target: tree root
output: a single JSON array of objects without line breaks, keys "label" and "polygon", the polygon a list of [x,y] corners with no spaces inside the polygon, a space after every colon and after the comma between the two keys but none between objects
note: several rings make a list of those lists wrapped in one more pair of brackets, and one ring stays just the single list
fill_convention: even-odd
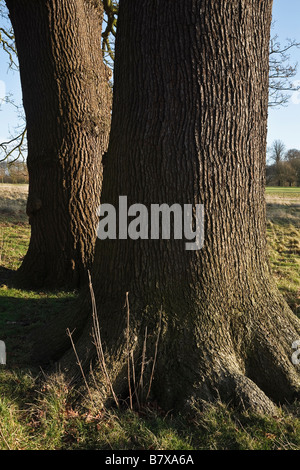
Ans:
[{"label": "tree root", "polygon": [[[112,310],[111,305],[102,306],[100,317],[100,325],[107,372],[111,386],[101,388],[106,391],[103,396],[103,403],[111,400],[111,391],[126,400],[133,393],[133,400],[137,400],[134,381],[139,382],[142,367],[144,390],[142,396],[150,400],[156,400],[165,411],[189,409],[191,403],[211,402],[220,400],[242,410],[248,409],[256,413],[275,415],[279,412],[277,406],[300,398],[300,382],[299,367],[293,364],[291,359],[293,352],[292,343],[300,338],[300,321],[282,302],[276,316],[268,309],[266,315],[260,313],[262,308],[248,311],[242,318],[238,331],[232,321],[225,322],[223,317],[215,315],[211,324],[204,323],[202,315],[185,315],[186,324],[171,321],[175,316],[172,308],[163,312],[161,335],[156,345],[158,327],[157,306],[147,307],[147,314],[136,307],[130,319],[130,339],[123,310]],[[74,337],[76,350],[83,366],[88,373],[93,360],[97,356],[91,335],[92,325],[91,318],[78,338]],[[70,350],[61,358],[60,368],[74,374],[79,372],[75,362],[74,352]],[[101,366],[96,377],[104,384],[108,377],[101,377]],[[155,369],[152,364],[157,346],[157,353]],[[149,382],[152,390],[148,393]],[[110,311],[116,312],[114,317]],[[67,326],[73,330],[72,324]]]},{"label": "tree root", "polygon": [[275,415],[277,414],[277,407],[257,385],[250,379],[244,375],[236,373],[231,373],[224,377],[219,384],[218,391],[220,395],[221,401],[225,402],[242,411],[247,410],[260,414]]}]

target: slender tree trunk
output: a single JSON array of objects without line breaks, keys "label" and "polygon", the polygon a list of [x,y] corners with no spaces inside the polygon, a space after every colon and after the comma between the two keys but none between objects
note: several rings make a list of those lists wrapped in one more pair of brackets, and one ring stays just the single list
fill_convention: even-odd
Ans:
[{"label": "slender tree trunk", "polygon": [[[267,0],[177,0],[162,2],[155,0],[120,1],[116,53],[115,86],[111,138],[105,167],[102,201],[117,206],[119,195],[128,195],[128,204],[141,203],[150,208],[151,204],[205,204],[205,244],[200,251],[185,251],[185,240],[107,240],[97,242],[92,278],[108,372],[116,392],[128,397],[128,350],[135,363],[135,374],[138,379],[142,363],[145,393],[150,382],[161,315],[161,326],[151,394],[166,409],[181,409],[195,402],[220,398],[235,404],[249,406],[257,411],[274,412],[273,401],[291,400],[299,394],[299,374],[291,359],[293,341],[299,339],[300,324],[276,290],[270,272],[266,245],[265,182],[265,160],[268,98],[268,52],[272,2]],[[90,322],[77,339],[76,348],[82,361],[91,357]],[[61,361],[69,367],[75,361],[71,350]],[[125,301],[127,291],[130,303],[129,336]],[[89,302],[84,299],[80,310],[89,313]],[[76,324],[76,318],[69,325],[71,330]]]},{"label": "slender tree trunk", "polygon": [[102,156],[107,147],[110,124],[111,92],[108,83],[108,77],[101,50],[101,35],[103,15],[102,2],[85,0],[6,0],[15,34],[19,60],[24,104],[27,126],[28,150],[29,190],[27,210],[31,226],[31,237],[29,249],[16,278],[31,286],[78,287],[92,262],[94,254],[96,219],[96,209],[99,205],[102,180]]}]

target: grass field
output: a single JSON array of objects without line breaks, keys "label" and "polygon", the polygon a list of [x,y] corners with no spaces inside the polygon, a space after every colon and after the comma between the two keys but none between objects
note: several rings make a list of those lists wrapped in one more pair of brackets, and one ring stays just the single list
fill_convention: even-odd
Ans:
[{"label": "grass field", "polygon": [[267,187],[266,189],[266,193],[275,193],[282,194],[280,193],[291,194],[295,194],[299,193],[300,195],[300,187]]},{"label": "grass field", "polygon": [[[191,417],[175,416],[158,409],[153,402],[141,410],[131,411],[125,406],[120,410],[100,410],[92,400],[80,400],[81,392],[69,387],[60,373],[47,376],[42,371],[31,369],[29,361],[30,344],[28,340],[31,331],[52,315],[56,315],[70,307],[77,297],[77,292],[63,292],[25,291],[11,287],[9,281],[9,270],[16,270],[27,250],[30,234],[30,230],[25,213],[27,186],[0,185],[0,339],[7,343],[7,366],[0,366],[0,449],[28,450],[89,449],[130,449],[175,450],[227,449],[258,450],[289,449],[300,450],[300,404],[286,404],[275,417],[260,417],[247,412],[239,413],[221,403],[198,410]],[[300,188],[267,188],[267,212],[268,216],[267,231],[270,258],[274,279],[295,314],[300,315]]]}]

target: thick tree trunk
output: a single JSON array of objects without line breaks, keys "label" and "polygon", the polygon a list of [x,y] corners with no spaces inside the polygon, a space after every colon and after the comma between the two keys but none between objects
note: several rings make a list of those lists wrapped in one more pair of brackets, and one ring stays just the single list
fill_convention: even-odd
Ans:
[{"label": "thick tree trunk", "polygon": [[[185,251],[185,240],[107,240],[97,242],[92,278],[108,372],[116,393],[128,395],[127,367],[128,350],[135,363],[135,373],[138,378],[146,338],[143,382],[148,388],[152,369],[161,312],[161,326],[151,394],[166,409],[182,408],[194,402],[219,398],[260,411],[274,412],[273,401],[291,400],[299,394],[299,374],[291,360],[293,342],[300,336],[300,324],[276,290],[269,270],[265,228],[265,160],[268,98],[268,52],[272,2],[268,0],[197,0],[164,2],[149,0],[120,1],[116,53],[115,86],[111,136],[104,176],[102,201],[117,206],[119,195],[128,195],[128,204],[141,203],[150,208],[151,204],[205,204],[205,240],[203,250]],[[82,361],[90,358],[90,322],[76,341],[76,349]],[[75,361],[71,350],[61,362],[69,367]],[[127,291],[130,303],[129,336],[125,301]],[[89,313],[87,300],[80,310]],[[71,330],[77,324],[75,320],[69,324]]]},{"label": "thick tree trunk", "polygon": [[31,227],[31,238],[28,252],[16,277],[30,286],[66,287],[76,287],[80,284],[92,262],[94,254],[96,219],[96,210],[99,204],[102,181],[102,156],[107,147],[110,126],[111,94],[108,82],[108,74],[104,64],[101,48],[101,36],[103,13],[102,2],[85,0],[6,0],[14,30],[19,59],[24,106],[26,115],[28,144],[29,195],[27,209]]}]

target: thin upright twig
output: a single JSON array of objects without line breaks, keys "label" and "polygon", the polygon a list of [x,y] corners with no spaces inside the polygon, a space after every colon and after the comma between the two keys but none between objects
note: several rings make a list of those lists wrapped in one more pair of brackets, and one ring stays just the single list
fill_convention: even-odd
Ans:
[{"label": "thin upright twig", "polygon": [[129,297],[128,299],[129,294],[127,291],[126,296],[126,301],[125,305],[127,308],[127,366],[128,382],[129,392],[130,408],[132,411],[133,407],[132,396],[131,382],[130,361],[130,348],[129,344],[130,336],[130,316]]},{"label": "thin upright twig", "polygon": [[70,339],[73,350],[76,357],[77,363],[78,367],[79,366],[83,379],[88,392],[92,403],[93,401],[93,400],[91,392],[86,379],[85,373],[84,373],[82,365],[78,355],[77,352],[72,336],[72,334],[68,328],[66,332],[67,332],[67,335]]},{"label": "thin upright twig", "polygon": [[147,337],[147,327],[146,325],[145,332],[145,336],[144,340],[142,356],[141,373],[140,377],[139,388],[141,391],[142,394],[143,392],[143,380],[145,364],[146,355]]},{"label": "thin upright twig", "polygon": [[152,384],[154,376],[155,367],[157,359],[158,347],[160,336],[161,331],[162,313],[162,307],[161,305],[159,320],[159,324],[157,337],[155,347],[155,352],[154,356],[152,369],[150,379],[148,391],[146,398],[146,403],[150,395]]},{"label": "thin upright twig", "polygon": [[95,298],[90,272],[88,271],[89,282],[89,286],[92,304],[93,331],[94,343],[97,352],[99,363],[100,361],[100,366],[105,377],[112,394],[115,402],[119,409],[119,402],[113,388],[106,366],[105,358],[103,350],[101,336],[96,304]]},{"label": "thin upright twig", "polygon": [[136,376],[135,371],[134,358],[133,351],[131,351],[131,355],[132,371],[133,378],[134,394],[136,397],[138,407],[140,410],[140,403],[139,399],[138,392],[136,384]]},{"label": "thin upright twig", "polygon": [[0,434],[4,442],[8,449],[8,450],[12,450],[7,441],[2,431],[1,426],[0,429]]}]

